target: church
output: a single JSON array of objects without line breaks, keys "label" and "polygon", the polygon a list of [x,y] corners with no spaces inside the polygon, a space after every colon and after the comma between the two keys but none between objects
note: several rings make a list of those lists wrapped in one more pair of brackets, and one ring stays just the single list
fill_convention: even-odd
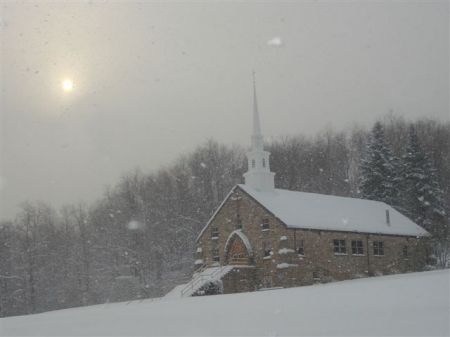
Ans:
[{"label": "church", "polygon": [[427,232],[398,211],[383,202],[278,189],[274,185],[274,173],[270,171],[270,153],[264,150],[263,137],[261,132],[255,85],[253,91],[253,133],[251,137],[251,149],[247,152],[248,170],[244,175],[245,184],[235,185],[216,210],[196,239],[195,270],[192,281],[173,290],[183,296],[219,293],[232,293],[282,287],[291,287],[370,276],[421,270],[425,264],[425,252],[423,241],[429,236]]}]

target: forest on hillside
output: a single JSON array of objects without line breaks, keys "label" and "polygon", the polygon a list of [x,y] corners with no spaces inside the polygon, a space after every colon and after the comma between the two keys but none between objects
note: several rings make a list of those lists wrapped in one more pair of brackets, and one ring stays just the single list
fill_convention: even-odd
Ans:
[{"label": "forest on hillside", "polygon": [[[193,267],[193,255],[196,237],[216,208],[234,185],[243,181],[242,175],[246,170],[245,147],[223,145],[210,140],[155,172],[143,172],[138,169],[132,170],[111,187],[93,204],[73,204],[57,209],[41,201],[24,202],[15,218],[0,224],[0,317],[32,313],[77,306],[161,296],[176,285],[190,279]],[[276,173],[275,182],[277,188],[386,201],[427,229],[433,236],[433,251],[430,257],[430,268],[445,267],[449,253],[450,175],[450,123],[426,119],[411,122],[391,115],[384,118],[368,129],[356,125],[341,132],[327,129],[313,136],[293,135],[280,138],[266,144],[266,149],[271,152],[271,170]]]}]

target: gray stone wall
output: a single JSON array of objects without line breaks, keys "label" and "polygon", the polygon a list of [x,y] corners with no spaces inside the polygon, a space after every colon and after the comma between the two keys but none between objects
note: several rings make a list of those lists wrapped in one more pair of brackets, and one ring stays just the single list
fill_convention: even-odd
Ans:
[{"label": "gray stone wall", "polygon": [[260,277],[259,272],[261,271],[257,268],[252,266],[253,267],[241,267],[235,268],[230,272],[224,276],[222,280],[223,284],[223,289],[225,294],[232,293],[243,292],[247,292],[254,291],[260,288],[259,283]]}]

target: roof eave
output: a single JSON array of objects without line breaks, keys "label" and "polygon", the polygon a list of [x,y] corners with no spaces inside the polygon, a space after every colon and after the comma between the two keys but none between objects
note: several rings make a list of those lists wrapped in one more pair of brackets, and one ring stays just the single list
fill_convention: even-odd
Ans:
[{"label": "roof eave", "polygon": [[221,210],[225,203],[229,198],[238,186],[239,185],[235,185],[230,191],[221,203],[216,209],[212,215],[209,219],[206,224],[200,232],[195,241],[197,243],[201,236],[202,236],[206,229],[210,224],[218,213]]}]

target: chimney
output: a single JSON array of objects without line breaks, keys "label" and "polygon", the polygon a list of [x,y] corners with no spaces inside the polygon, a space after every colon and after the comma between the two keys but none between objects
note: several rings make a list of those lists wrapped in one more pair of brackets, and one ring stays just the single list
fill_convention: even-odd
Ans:
[{"label": "chimney", "polygon": [[389,227],[391,223],[390,222],[390,214],[388,209],[386,209],[386,223]]}]

